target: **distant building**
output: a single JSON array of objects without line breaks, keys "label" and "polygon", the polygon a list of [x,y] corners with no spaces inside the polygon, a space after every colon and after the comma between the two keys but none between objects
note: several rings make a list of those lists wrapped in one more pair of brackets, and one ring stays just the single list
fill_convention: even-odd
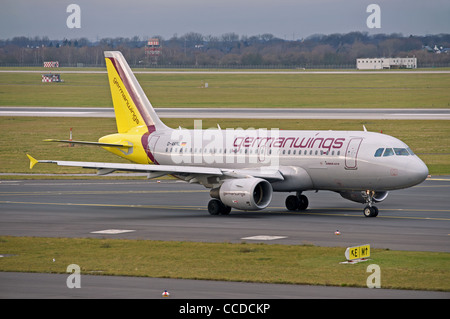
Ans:
[{"label": "distant building", "polygon": [[356,68],[359,70],[366,70],[387,69],[413,69],[417,68],[417,58],[413,57],[413,58],[408,57],[406,58],[362,58],[356,60]]}]

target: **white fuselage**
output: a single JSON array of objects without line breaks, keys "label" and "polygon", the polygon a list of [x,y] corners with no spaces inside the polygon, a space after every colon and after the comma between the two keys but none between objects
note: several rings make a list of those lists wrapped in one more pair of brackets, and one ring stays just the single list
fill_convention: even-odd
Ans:
[{"label": "white fuselage", "polygon": [[423,181],[428,175],[428,167],[401,141],[388,135],[363,131],[309,131],[223,130],[219,129],[209,130],[190,130],[181,129],[155,132],[149,136],[148,147],[159,165],[183,165],[216,167],[234,169],[277,168],[284,176],[285,180],[272,183],[274,191],[333,190],[337,191],[350,190],[372,190],[383,191],[410,187]]}]

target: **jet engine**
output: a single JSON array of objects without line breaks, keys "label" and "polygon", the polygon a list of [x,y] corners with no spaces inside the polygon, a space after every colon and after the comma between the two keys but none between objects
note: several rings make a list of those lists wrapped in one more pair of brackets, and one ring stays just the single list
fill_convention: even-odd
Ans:
[{"label": "jet engine", "polygon": [[[361,203],[365,203],[367,202],[366,198],[365,193],[364,191],[347,191],[345,192],[340,192],[340,194],[343,198],[356,202]],[[373,201],[375,202],[379,202],[383,201],[387,198],[388,194],[388,191],[382,191],[380,192],[375,192],[375,194],[373,197]]]},{"label": "jet engine", "polygon": [[240,179],[230,179],[225,181],[220,187],[221,188],[212,189],[210,193],[211,197],[219,199],[227,206],[242,210],[260,210],[266,208],[271,202],[273,191],[271,184],[266,180],[258,178],[244,178]]}]

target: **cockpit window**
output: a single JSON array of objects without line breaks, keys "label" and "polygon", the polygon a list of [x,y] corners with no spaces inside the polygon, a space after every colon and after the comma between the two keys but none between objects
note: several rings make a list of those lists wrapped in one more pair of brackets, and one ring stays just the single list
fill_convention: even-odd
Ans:
[{"label": "cockpit window", "polygon": [[384,151],[383,157],[391,156],[394,155],[394,152],[392,148],[386,148],[385,153]]},{"label": "cockpit window", "polygon": [[384,150],[384,148],[381,148],[377,149],[374,156],[377,157],[381,157],[382,154]]},{"label": "cockpit window", "polygon": [[396,155],[403,156],[408,156],[410,155],[406,148],[394,148],[394,151]]},{"label": "cockpit window", "polygon": [[415,155],[411,149],[409,148],[378,148],[375,152],[374,157],[382,157],[380,156],[386,157],[395,155],[400,156],[404,156]]}]

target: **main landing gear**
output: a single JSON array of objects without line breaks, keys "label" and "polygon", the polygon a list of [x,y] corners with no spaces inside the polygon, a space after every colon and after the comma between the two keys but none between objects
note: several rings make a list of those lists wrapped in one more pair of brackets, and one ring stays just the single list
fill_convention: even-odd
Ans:
[{"label": "main landing gear", "polygon": [[287,209],[291,211],[299,210],[301,211],[306,210],[309,204],[308,198],[304,195],[301,195],[301,192],[297,192],[297,194],[295,195],[290,195],[286,198],[285,203]]},{"label": "main landing gear", "polygon": [[373,206],[374,201],[375,191],[371,191],[367,190],[368,191],[362,192],[362,193],[365,200],[367,204],[363,211],[365,217],[376,217],[378,214],[378,208],[375,206]]},{"label": "main landing gear", "polygon": [[208,204],[208,212],[212,215],[228,215],[231,211],[231,207],[227,206],[224,204],[218,199],[211,199]]}]

